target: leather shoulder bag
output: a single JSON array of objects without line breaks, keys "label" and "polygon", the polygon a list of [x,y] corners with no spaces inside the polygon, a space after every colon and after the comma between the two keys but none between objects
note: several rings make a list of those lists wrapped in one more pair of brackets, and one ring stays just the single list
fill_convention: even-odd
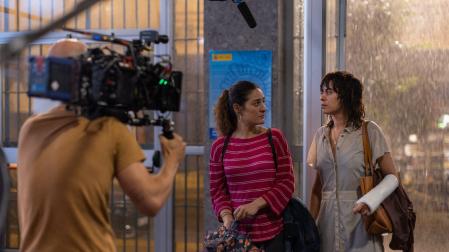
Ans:
[{"label": "leather shoulder bag", "polygon": [[[412,252],[414,248],[414,230],[416,219],[416,214],[413,208],[413,205],[400,182],[399,185],[382,203],[375,213],[364,220],[367,231],[371,234],[392,233],[392,238],[389,247],[394,250],[402,250],[406,252]],[[362,128],[365,162],[365,177],[361,177],[360,184],[361,190],[363,194],[366,193],[374,187],[383,177],[381,171],[375,171],[372,166],[371,149],[369,142],[367,127],[368,121],[363,121]]]},{"label": "leather shoulder bag", "polygon": [[[367,121],[364,121],[362,125],[363,148],[364,152],[365,176],[360,178],[360,187],[362,195],[364,195],[370,191],[375,185],[374,183],[379,181],[375,181],[373,176],[374,170],[372,160],[372,155],[367,128]],[[381,204],[376,211],[372,214],[364,217],[364,221],[365,227],[368,233],[375,235],[385,233],[393,233],[393,227],[390,219],[388,214],[385,210]]]}]

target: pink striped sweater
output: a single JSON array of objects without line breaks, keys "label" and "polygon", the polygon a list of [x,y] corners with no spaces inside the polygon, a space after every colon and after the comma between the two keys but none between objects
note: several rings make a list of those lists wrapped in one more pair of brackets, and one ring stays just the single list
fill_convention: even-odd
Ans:
[{"label": "pink striped sweater", "polygon": [[221,211],[225,209],[233,210],[239,206],[251,202],[259,197],[263,197],[268,204],[266,208],[260,210],[255,218],[242,220],[239,226],[240,231],[248,233],[253,241],[258,242],[270,240],[282,231],[283,227],[282,212],[294,192],[294,179],[292,161],[285,137],[279,129],[272,128],[273,141],[278,159],[278,169],[276,173],[271,147],[266,133],[248,139],[230,138],[224,157],[224,168],[223,170],[221,159],[224,141],[224,136],[214,141],[211,148],[209,169],[210,181],[210,190],[213,209],[218,218]]}]

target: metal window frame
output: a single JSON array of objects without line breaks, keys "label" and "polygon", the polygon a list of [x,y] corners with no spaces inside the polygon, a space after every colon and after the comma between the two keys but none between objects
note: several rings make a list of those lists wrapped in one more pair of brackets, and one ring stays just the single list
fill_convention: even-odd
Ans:
[{"label": "metal window frame", "polygon": [[307,166],[307,157],[314,134],[317,128],[321,127],[321,109],[319,99],[320,92],[318,83],[320,82],[324,72],[325,60],[325,30],[326,0],[304,0],[304,74],[303,123],[303,154],[302,167],[303,171],[302,192],[302,198],[309,204],[311,190],[315,176],[314,172]]},{"label": "metal window frame", "polygon": [[[310,169],[307,164],[307,156],[316,129],[320,127],[322,123],[322,115],[320,103],[318,98],[320,95],[319,84],[325,72],[326,64],[326,0],[305,0],[304,5],[305,20],[304,25],[304,102],[303,106],[304,110],[303,145],[304,143],[302,166],[304,174],[302,184],[303,188],[302,195],[303,199],[308,203],[310,202],[310,196],[315,177],[315,172]],[[345,70],[345,50],[346,28],[346,18],[347,0],[337,0],[338,17],[337,32],[338,36],[337,43],[337,53],[336,68],[340,70]]]},{"label": "metal window frame", "polygon": [[337,32],[338,36],[337,41],[337,64],[336,68],[339,70],[343,70],[346,68],[345,61],[345,50],[346,28],[346,22],[347,0],[335,0],[338,1],[337,5],[338,11],[337,16],[338,14],[338,23]]},{"label": "metal window frame", "polygon": [[[174,238],[173,240],[174,233],[173,218],[174,194],[172,191],[171,194],[163,207],[153,219],[154,220],[154,224],[153,228],[154,236],[155,251],[164,251],[171,252],[174,248]],[[173,0],[160,1],[160,32],[169,36],[168,38],[173,38]],[[172,39],[170,39],[168,44],[156,48],[156,54],[167,54],[172,55],[173,44]],[[163,133],[161,128],[154,128],[154,150],[160,150],[159,134]]]}]

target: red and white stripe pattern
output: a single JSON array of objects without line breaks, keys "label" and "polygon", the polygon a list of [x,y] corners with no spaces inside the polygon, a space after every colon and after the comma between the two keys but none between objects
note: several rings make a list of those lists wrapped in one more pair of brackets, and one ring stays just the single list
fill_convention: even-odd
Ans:
[{"label": "red and white stripe pattern", "polygon": [[278,129],[272,128],[272,137],[278,160],[278,169],[276,173],[271,147],[268,140],[268,132],[248,139],[231,138],[225,152],[223,170],[221,159],[224,141],[224,136],[214,141],[211,148],[209,169],[210,181],[210,190],[213,208],[216,215],[225,209],[233,210],[239,206],[251,202],[259,197],[263,197],[268,204],[266,208],[260,210],[255,218],[242,220],[239,226],[240,231],[248,233],[253,241],[258,242],[270,240],[282,231],[283,225],[281,213],[286,206],[294,191],[294,180],[292,160],[284,135]]}]

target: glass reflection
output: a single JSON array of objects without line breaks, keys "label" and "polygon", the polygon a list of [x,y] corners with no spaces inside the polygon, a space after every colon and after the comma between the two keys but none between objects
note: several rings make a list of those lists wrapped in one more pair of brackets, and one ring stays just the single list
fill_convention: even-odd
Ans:
[{"label": "glass reflection", "polygon": [[444,116],[449,114],[449,81],[447,67],[449,61],[448,22],[443,11],[448,9],[449,3],[443,0],[421,1],[416,0],[402,1],[387,0],[379,1],[360,1],[348,0],[347,21],[346,62],[347,70],[360,77],[365,85],[365,103],[367,107],[367,117],[380,123],[389,139],[398,169],[400,169],[402,181],[413,201],[417,214],[417,220],[415,232],[415,251],[446,251],[449,244],[446,233],[449,228],[449,128]]}]

